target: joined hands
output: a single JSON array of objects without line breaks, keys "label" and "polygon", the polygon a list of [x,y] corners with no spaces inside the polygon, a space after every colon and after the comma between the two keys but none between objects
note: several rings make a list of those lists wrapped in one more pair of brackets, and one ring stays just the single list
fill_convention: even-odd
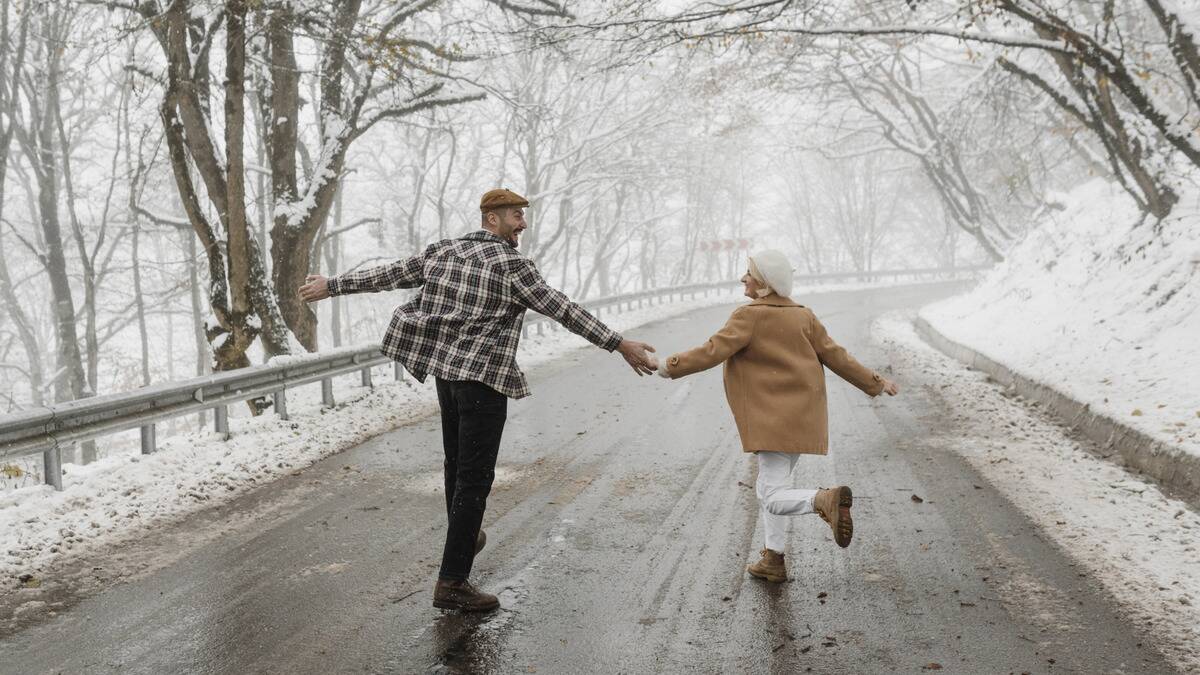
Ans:
[{"label": "joined hands", "polygon": [[654,347],[646,343],[623,339],[617,348],[622,356],[639,377],[654,373],[658,366],[657,360],[647,352],[652,353],[656,351]]}]

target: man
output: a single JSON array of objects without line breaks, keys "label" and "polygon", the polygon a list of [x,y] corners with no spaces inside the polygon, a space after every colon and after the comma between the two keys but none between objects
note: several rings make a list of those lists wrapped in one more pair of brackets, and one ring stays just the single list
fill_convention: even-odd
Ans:
[{"label": "man", "polygon": [[529,396],[528,384],[515,359],[524,313],[529,308],[553,319],[602,349],[619,352],[639,376],[655,370],[651,345],[627,340],[545,282],[532,260],[518,252],[519,236],[527,227],[523,212],[529,201],[505,188],[485,192],[480,203],[482,229],[460,238],[435,242],[421,254],[386,265],[327,278],[310,274],[298,293],[308,303],[336,295],[422,286],[421,292],[412,300],[396,309],[383,341],[382,352],[400,363],[422,383],[429,373],[435,377],[442,420],[446,501],[449,525],[433,603],[434,607],[487,612],[500,606],[496,596],[476,590],[468,580],[474,557],[487,541],[480,527],[492,482],[509,399]]}]

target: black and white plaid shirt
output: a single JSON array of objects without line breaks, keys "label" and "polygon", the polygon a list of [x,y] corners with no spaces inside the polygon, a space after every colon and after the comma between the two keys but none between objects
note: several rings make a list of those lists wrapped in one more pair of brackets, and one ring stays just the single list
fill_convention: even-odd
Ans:
[{"label": "black and white plaid shirt", "polygon": [[447,380],[470,380],[482,382],[513,399],[530,395],[527,380],[515,361],[525,309],[531,309],[555,320],[597,346],[612,352],[623,338],[585,310],[545,282],[533,262],[504,239],[483,229],[459,238],[440,241],[428,246],[424,253],[386,265],[347,273],[328,280],[329,293],[339,295],[424,286],[417,296],[395,310],[381,347],[382,353],[398,361],[422,383],[428,374]]}]

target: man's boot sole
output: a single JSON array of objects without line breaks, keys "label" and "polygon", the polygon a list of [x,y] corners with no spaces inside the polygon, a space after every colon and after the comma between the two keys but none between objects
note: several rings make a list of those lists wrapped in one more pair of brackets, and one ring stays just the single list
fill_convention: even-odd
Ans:
[{"label": "man's boot sole", "polygon": [[850,545],[853,534],[853,522],[850,510],[852,506],[853,498],[851,488],[842,485],[838,490],[838,525],[833,528],[835,540],[838,546],[844,548]]},{"label": "man's boot sole", "polygon": [[440,601],[435,599],[432,604],[436,608],[450,610],[456,610],[473,613],[493,611],[499,608],[500,604],[498,600],[493,604],[478,606],[465,605],[448,601]]}]

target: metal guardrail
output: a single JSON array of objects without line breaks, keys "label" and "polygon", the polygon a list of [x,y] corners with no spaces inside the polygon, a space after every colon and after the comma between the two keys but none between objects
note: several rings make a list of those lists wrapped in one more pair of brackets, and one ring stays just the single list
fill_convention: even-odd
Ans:
[{"label": "metal guardrail", "polygon": [[[0,460],[43,452],[45,482],[62,490],[61,446],[139,427],[143,455],[156,450],[156,422],[213,409],[215,431],[228,439],[228,404],[270,395],[273,399],[274,411],[281,419],[288,419],[286,389],[321,381],[323,406],[334,407],[332,377],[359,371],[363,387],[372,386],[372,368],[392,363],[395,379],[404,380],[402,365],[381,354],[377,346],[370,346],[281,359],[282,363],[262,365],[146,387],[135,391],[94,397],[40,407],[0,417]],[[735,287],[736,283],[727,282],[716,284],[694,284],[622,294],[579,303],[599,316],[661,303]],[[984,266],[943,269],[892,270],[816,275],[797,275],[796,281],[876,280],[884,278],[922,277],[980,271]],[[539,335],[558,324],[542,315],[527,315],[522,328],[524,336],[535,330]]]}]

